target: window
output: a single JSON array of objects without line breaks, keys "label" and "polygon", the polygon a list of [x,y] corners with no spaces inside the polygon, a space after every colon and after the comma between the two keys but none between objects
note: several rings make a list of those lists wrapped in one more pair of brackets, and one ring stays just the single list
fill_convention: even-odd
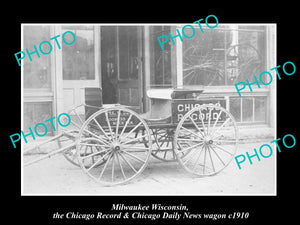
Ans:
[{"label": "window", "polygon": [[[34,132],[34,126],[38,123],[40,123],[51,118],[53,114],[52,113],[52,103],[50,102],[27,102],[25,103],[24,104],[24,120],[23,118],[24,123],[24,127],[23,129],[25,134],[29,133],[29,126]],[[45,123],[47,126],[47,131],[48,131],[47,135],[53,135],[54,131],[51,124],[49,123]],[[45,133],[45,128],[42,126],[38,126],[37,129],[37,133],[41,134]]]},{"label": "window", "polygon": [[252,97],[242,97],[244,98],[236,97],[230,97],[229,103],[230,107],[230,111],[237,122],[266,122],[266,113],[267,97],[265,96],[254,96]]},{"label": "window", "polygon": [[166,34],[166,35],[171,31],[171,27],[169,26],[154,26],[150,28],[151,36],[151,41],[153,44],[151,53],[152,59],[152,67],[151,78],[150,83],[151,81],[151,87],[171,87],[172,85],[171,62],[171,44],[173,43],[168,42],[168,43],[164,45],[164,49],[163,51],[157,41],[157,37],[162,36],[160,35]]},{"label": "window", "polygon": [[[189,39],[184,39],[182,43],[182,52],[183,84],[188,86],[191,85],[218,86],[232,85],[240,81],[244,81],[248,78],[250,82],[254,81],[253,76],[258,75],[264,70],[265,34],[264,26],[226,25],[219,25],[218,28],[212,29],[204,29],[203,34],[199,29],[195,29],[196,32],[193,38]],[[188,36],[190,36],[189,32],[193,32],[191,28],[187,28],[184,33]]]},{"label": "window", "polygon": [[[31,55],[32,61],[29,60],[29,57],[25,57],[23,61],[23,70],[24,88],[31,89],[46,89],[51,90],[51,59],[50,55],[43,55],[39,52],[40,56],[39,59],[37,55],[38,54],[34,53]],[[23,52],[26,48],[30,53],[35,51],[34,47],[35,45],[38,50],[40,42],[51,39],[50,30],[50,26],[31,26],[23,25]],[[45,47],[44,52],[48,52],[50,47],[44,44]]]},{"label": "window", "polygon": [[[75,33],[76,41],[72,45],[68,45],[62,44],[62,49],[63,71],[63,80],[95,80],[94,65],[94,33],[93,26],[63,26],[63,32],[67,31],[71,31]],[[66,35],[66,42],[71,42],[73,37]],[[67,39],[70,38],[70,40]]]}]

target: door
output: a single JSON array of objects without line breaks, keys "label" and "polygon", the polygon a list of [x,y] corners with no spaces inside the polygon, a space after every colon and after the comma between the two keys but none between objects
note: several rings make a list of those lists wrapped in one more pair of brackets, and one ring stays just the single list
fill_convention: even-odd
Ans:
[{"label": "door", "polygon": [[122,105],[128,106],[135,111],[140,112],[142,111],[142,64],[141,60],[142,52],[141,45],[142,47],[142,33],[141,27],[135,26],[103,26],[101,29],[101,70],[102,80],[103,104],[110,104],[119,103]]},{"label": "door", "polygon": [[[99,27],[81,25],[83,26],[62,26],[62,33],[68,30],[74,32],[76,37],[76,41],[71,45],[63,45],[62,50],[63,86],[64,112],[67,112],[74,107],[79,105],[85,103],[85,87],[100,87],[99,77],[99,73],[97,71],[97,51],[99,44]],[[83,110],[85,108],[79,108],[79,110]],[[84,114],[84,112],[79,112],[77,113]]]}]

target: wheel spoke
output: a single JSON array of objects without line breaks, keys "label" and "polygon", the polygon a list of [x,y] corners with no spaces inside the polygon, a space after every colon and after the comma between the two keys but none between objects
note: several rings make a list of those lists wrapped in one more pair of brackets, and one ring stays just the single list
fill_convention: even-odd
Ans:
[{"label": "wheel spoke", "polygon": [[122,164],[121,165],[120,160],[118,154],[119,154],[117,151],[116,155],[117,161],[121,170],[122,175],[124,180],[126,180],[126,176],[124,172]]},{"label": "wheel spoke", "polygon": [[95,152],[92,153],[83,157],[80,158],[83,160],[87,159],[86,158],[95,156],[104,152],[108,151],[110,149],[105,149],[103,150],[102,150]]},{"label": "wheel spoke", "polygon": [[208,152],[210,157],[211,165],[212,163],[213,172],[215,172],[215,169],[214,165],[211,155],[211,153],[208,145],[207,150]]},{"label": "wheel spoke", "polygon": [[76,123],[75,122],[71,120],[71,123],[76,126],[80,131],[81,127],[81,126]]},{"label": "wheel spoke", "polygon": [[201,139],[203,138],[201,137],[197,134],[189,130],[182,126],[181,128],[183,128],[185,130],[198,137]]},{"label": "wheel spoke", "polygon": [[219,146],[220,145],[211,144],[214,146],[220,149],[221,150],[222,150],[227,153],[231,155],[232,157],[233,155],[233,154],[229,152],[225,149],[224,148]]},{"label": "wheel spoke", "polygon": [[215,127],[219,119],[221,114],[222,114],[223,111],[221,109],[220,111],[215,122],[214,123],[212,130],[214,130]]},{"label": "wheel spoke", "polygon": [[129,140],[125,142],[121,142],[121,144],[125,145],[132,142],[140,139],[148,136],[148,134],[144,134],[146,135],[143,135],[139,137],[137,137],[133,139],[129,139]]},{"label": "wheel spoke", "polygon": [[167,150],[165,150],[163,158],[166,159]]},{"label": "wheel spoke", "polygon": [[204,143],[199,143],[195,145],[194,145],[180,151],[180,153],[182,153],[197,147],[203,144]]},{"label": "wheel spoke", "polygon": [[110,121],[109,121],[107,112],[105,112],[105,116],[109,129],[111,135],[111,139],[113,139],[113,133],[111,128]]},{"label": "wheel spoke", "polygon": [[189,77],[192,73],[196,73],[195,72],[193,69],[192,71],[185,75],[184,76],[185,79]]},{"label": "wheel spoke", "polygon": [[203,120],[202,115],[205,115],[201,113],[201,109],[197,110],[199,111],[199,116],[200,114],[201,121],[203,128],[204,135],[206,132],[207,136],[208,134],[205,130],[205,126]]},{"label": "wheel spoke", "polygon": [[214,142],[222,143],[231,144],[235,144],[238,142],[235,140],[222,140],[216,139],[218,140],[214,140]]},{"label": "wheel spoke", "polygon": [[102,160],[108,155],[112,153],[109,151],[106,153],[100,158],[91,166],[87,169],[87,172],[91,170],[93,168]]},{"label": "wheel spoke", "polygon": [[193,142],[203,142],[203,139],[193,139],[181,138],[177,138],[178,141],[182,141]]},{"label": "wheel spoke", "polygon": [[122,136],[127,127],[129,122],[130,122],[132,115],[131,113],[130,115],[127,119],[123,128],[119,136],[119,138]]},{"label": "wheel spoke", "polygon": [[205,170],[206,160],[206,148],[204,148],[204,156],[203,169],[203,176],[205,174]]},{"label": "wheel spoke", "polygon": [[150,148],[146,147],[137,147],[131,146],[127,147],[127,146],[123,148],[128,149],[138,150],[145,151],[149,151]]},{"label": "wheel spoke", "polygon": [[118,138],[118,133],[120,118],[120,108],[118,111],[117,121],[116,128],[115,139],[117,142]]},{"label": "wheel spoke", "polygon": [[93,120],[97,125],[101,131],[105,136],[109,141],[111,138],[107,136],[106,132],[104,131],[102,127],[94,117]]},{"label": "wheel spoke", "polygon": [[132,132],[133,132],[143,123],[142,122],[138,123],[131,131],[130,129],[130,132],[125,135],[126,136],[121,139],[120,138],[120,142],[122,142],[122,139],[126,139],[128,136],[132,134]]},{"label": "wheel spoke", "polygon": [[113,154],[115,154],[111,152],[106,162],[105,163],[103,168],[98,178],[99,181],[102,177],[107,166],[109,162],[112,157]]},{"label": "wheel spoke", "polygon": [[112,170],[111,179],[113,183],[114,181],[114,177],[115,163],[115,154],[112,154]]},{"label": "wheel spoke", "polygon": [[145,161],[134,155],[126,151],[122,150],[121,151],[127,155],[128,155],[137,160],[143,163],[145,163]]},{"label": "wheel spoke", "polygon": [[91,146],[93,146],[98,147],[96,146],[105,147],[110,147],[107,145],[94,144],[84,143],[80,143],[80,145]]},{"label": "wheel spoke", "polygon": [[221,158],[214,149],[210,146],[209,147],[215,154],[222,163],[225,167],[225,164]]},{"label": "wheel spoke", "polygon": [[102,139],[101,137],[97,135],[86,129],[84,129],[82,130],[90,134],[96,138],[97,138],[97,141],[101,142],[103,144],[108,146]]},{"label": "wheel spoke", "polygon": [[204,147],[204,144],[199,152],[198,156],[193,166],[193,169],[191,170],[195,171],[195,169],[199,160]]},{"label": "wheel spoke", "polygon": [[225,119],[227,120],[225,121],[224,122],[221,126],[217,128],[217,130],[212,133],[212,139],[214,139],[216,134],[227,124],[229,120],[231,120],[230,116],[229,118]]},{"label": "wheel spoke", "polygon": [[202,133],[202,132],[198,126],[195,122],[191,117],[190,115],[189,117],[190,119],[194,125],[201,135],[203,138],[204,136]]},{"label": "wheel spoke", "polygon": [[[197,154],[198,151],[196,150],[191,153],[192,152],[190,152],[186,154],[182,157],[181,156],[182,162],[184,165],[189,161],[194,158],[193,156]],[[186,160],[185,162],[183,159],[184,157]],[[187,156],[189,157],[186,157]]]},{"label": "wheel spoke", "polygon": [[125,159],[125,155],[124,157],[121,153],[120,156],[127,164],[136,174],[138,172],[133,166],[130,162],[128,162],[126,158]]},{"label": "wheel spoke", "polygon": [[76,111],[76,109],[74,109],[74,112],[79,119],[83,126],[84,123]]},{"label": "wheel spoke", "polygon": [[210,106],[209,111],[209,117],[207,125],[207,135],[209,135],[209,130],[211,118],[211,113],[212,109]]}]

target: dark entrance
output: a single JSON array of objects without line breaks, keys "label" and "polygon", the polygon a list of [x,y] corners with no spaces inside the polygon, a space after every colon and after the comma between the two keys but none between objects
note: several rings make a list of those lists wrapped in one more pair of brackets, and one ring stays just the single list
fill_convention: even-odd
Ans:
[{"label": "dark entrance", "polygon": [[137,26],[101,26],[101,64],[102,84],[103,104],[110,104],[119,103],[123,105],[131,106],[132,109],[141,113],[142,95],[142,67],[141,58],[142,52],[141,50],[142,42],[141,28]]}]

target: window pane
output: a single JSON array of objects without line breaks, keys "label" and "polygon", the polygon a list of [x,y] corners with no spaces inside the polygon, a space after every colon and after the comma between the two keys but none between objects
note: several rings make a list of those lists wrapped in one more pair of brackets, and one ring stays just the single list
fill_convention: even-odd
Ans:
[{"label": "window pane", "polygon": [[[224,67],[225,59],[225,50],[227,45],[229,45],[231,39],[230,36],[230,31],[214,29],[215,30],[206,29],[201,34],[199,27],[198,30],[195,26],[195,34],[193,38],[183,40],[182,48],[183,60],[182,58],[183,66],[183,85],[203,85],[207,86],[212,85],[225,85]],[[184,33],[188,36],[192,35],[192,28],[185,28]]]},{"label": "window pane", "polygon": [[[44,123],[47,127],[47,135],[50,135],[54,133],[51,123],[47,122],[48,123],[44,122],[52,117],[52,103],[48,102],[31,102],[29,103],[24,103],[24,128],[23,130],[25,134],[29,134],[29,128],[30,126],[32,130],[34,133],[34,128],[37,123]],[[37,131],[40,135],[45,133],[45,128],[41,125],[37,127]]]},{"label": "window pane", "polygon": [[253,121],[253,98],[242,98],[242,121],[244,122]]},{"label": "window pane", "polygon": [[259,26],[238,26],[239,29],[237,34],[237,38],[238,42],[233,44],[228,48],[227,53],[227,75],[229,80],[228,84],[233,84],[249,79],[250,83],[254,81],[253,77],[254,75],[258,76],[264,69],[264,63],[265,37],[265,33],[263,27]]},{"label": "window pane", "polygon": [[171,74],[171,42],[168,42],[163,45],[164,49],[165,50],[162,50],[157,40],[157,37],[164,35],[168,35],[168,34],[171,30],[171,26],[153,26],[151,29],[151,34],[153,46],[152,49],[152,67],[153,65],[151,76],[151,85],[154,86],[159,86],[170,87],[172,83]]},{"label": "window pane", "polygon": [[[198,27],[195,27],[195,35],[193,36],[193,29],[187,26],[184,30],[185,36],[192,36],[189,40],[183,37],[182,47],[183,79],[183,85],[200,85],[209,86],[232,85],[238,82],[247,80],[252,81],[254,75],[258,75],[264,70],[265,44],[265,30],[263,26],[255,26],[233,25],[219,25],[218,28],[212,29],[203,29],[203,34]],[[182,35],[182,30],[178,28]]]},{"label": "window pane", "polygon": [[[63,31],[63,32],[67,31],[71,31],[75,33],[76,41],[71,45],[62,44],[63,73],[63,80],[91,80],[95,79],[94,66],[94,33],[93,28],[83,27],[81,28],[80,26],[73,30],[73,26],[68,29],[66,26]],[[72,35],[66,35],[65,36],[66,42],[71,42],[73,39]],[[70,40],[67,39],[70,38]]]},{"label": "window pane", "polygon": [[267,103],[266,101],[266,97],[256,97],[255,100],[255,121],[264,121],[265,123],[266,119],[266,107]]},{"label": "window pane", "polygon": [[[23,68],[24,88],[42,88],[51,89],[51,67],[50,69],[51,61],[51,54],[47,55],[41,54],[39,50],[39,44],[44,41],[49,41],[51,37],[50,36],[50,30],[49,26],[23,26],[23,41],[24,45],[23,50],[25,53],[27,48],[30,53],[35,51],[34,47],[35,45],[39,53],[40,57],[35,53],[31,55],[32,61],[29,60],[27,54],[23,61]],[[45,53],[50,51],[49,45],[42,45],[42,49]]]},{"label": "window pane", "polygon": [[241,121],[241,98],[230,98],[230,112],[238,123],[239,122]]}]

